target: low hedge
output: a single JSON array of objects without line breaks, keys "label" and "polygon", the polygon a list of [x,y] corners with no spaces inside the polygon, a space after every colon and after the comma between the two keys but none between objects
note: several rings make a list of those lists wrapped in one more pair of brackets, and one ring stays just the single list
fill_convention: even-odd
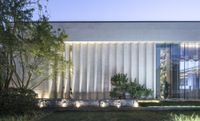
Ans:
[{"label": "low hedge", "polygon": [[8,88],[10,89],[5,89],[0,91],[0,114],[21,114],[33,111],[34,110],[36,106],[35,104],[37,95],[33,90],[18,88]]},{"label": "low hedge", "polygon": [[160,101],[159,103],[149,102],[139,102],[139,105],[143,107],[154,106],[200,106],[200,102],[198,101]]}]

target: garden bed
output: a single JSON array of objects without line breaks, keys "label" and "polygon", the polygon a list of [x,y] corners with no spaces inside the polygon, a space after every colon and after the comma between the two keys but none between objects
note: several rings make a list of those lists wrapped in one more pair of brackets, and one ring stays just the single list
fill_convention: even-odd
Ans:
[{"label": "garden bed", "polygon": [[130,99],[124,100],[73,100],[62,99],[58,100],[40,100],[40,102],[38,104],[39,107],[46,110],[66,111],[124,111],[143,110],[188,110],[200,110],[200,102],[198,101],[172,101],[162,100],[164,101],[156,100],[134,100]]}]

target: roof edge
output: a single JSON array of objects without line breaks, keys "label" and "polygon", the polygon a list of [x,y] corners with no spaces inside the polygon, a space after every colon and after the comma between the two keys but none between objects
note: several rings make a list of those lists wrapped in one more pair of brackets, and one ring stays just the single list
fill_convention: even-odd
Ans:
[{"label": "roof edge", "polygon": [[200,21],[48,21],[51,23],[174,23],[178,22],[176,23],[188,22],[197,23],[195,22],[199,23]]}]

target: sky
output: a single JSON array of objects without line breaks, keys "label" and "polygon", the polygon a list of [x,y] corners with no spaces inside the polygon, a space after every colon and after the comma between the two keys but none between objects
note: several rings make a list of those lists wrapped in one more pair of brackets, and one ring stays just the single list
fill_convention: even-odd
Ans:
[{"label": "sky", "polygon": [[199,21],[200,19],[200,0],[49,0],[48,5],[48,13],[50,17],[50,21]]}]

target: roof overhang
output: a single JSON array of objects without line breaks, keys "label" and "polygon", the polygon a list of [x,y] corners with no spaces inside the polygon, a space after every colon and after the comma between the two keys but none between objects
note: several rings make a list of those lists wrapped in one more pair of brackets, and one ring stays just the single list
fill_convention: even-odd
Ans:
[{"label": "roof overhang", "polygon": [[51,22],[52,25],[54,29],[55,29],[59,28],[63,30],[68,34],[68,39],[67,37],[66,42],[97,42],[95,43],[102,42],[163,42],[161,43],[166,42],[166,43],[171,42],[200,42],[200,22],[198,21],[144,21],[138,22],[132,21],[119,21],[121,22],[115,21],[111,22],[111,21],[106,22],[104,21],[94,21],[92,22]]}]

